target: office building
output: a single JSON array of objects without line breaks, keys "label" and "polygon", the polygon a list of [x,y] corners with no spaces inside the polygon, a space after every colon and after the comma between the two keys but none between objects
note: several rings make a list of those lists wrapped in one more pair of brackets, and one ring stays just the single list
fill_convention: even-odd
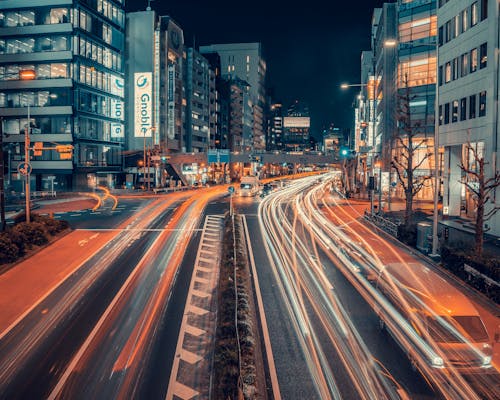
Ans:
[{"label": "office building", "polygon": [[[397,16],[398,44],[396,86],[398,97],[398,103],[396,107],[399,124],[398,134],[408,146],[408,129],[412,130],[414,146],[419,145],[414,154],[415,166],[419,166],[414,172],[414,184],[424,184],[415,196],[415,199],[432,199],[434,195],[432,180],[434,165],[433,153],[435,121],[434,117],[437,67],[436,63],[437,19],[436,11],[437,5],[436,0],[416,0],[412,1],[404,0],[398,0]],[[405,149],[400,140],[394,140],[392,144],[393,159],[404,160]],[[395,195],[400,198],[405,198],[403,186],[398,184],[395,188]],[[409,107],[409,120],[401,121],[405,116],[403,111]],[[403,100],[409,94],[408,101]],[[392,181],[396,182],[395,176]]]},{"label": "office building", "polygon": [[215,113],[216,109],[215,96],[215,73],[211,70],[209,62],[197,51],[192,48],[188,48],[186,52],[186,66],[185,77],[186,99],[186,123],[185,130],[186,138],[185,140],[187,152],[207,152],[215,140]]},{"label": "office building", "polygon": [[310,116],[308,106],[304,103],[297,100],[289,106],[287,114],[283,119],[283,149],[286,151],[303,151],[310,148]]},{"label": "office building", "polygon": [[127,125],[127,151],[142,150],[145,144],[164,154],[171,152],[180,152],[186,150],[183,115],[185,96],[183,82],[184,45],[183,32],[179,25],[169,16],[157,16],[154,11],[142,11],[127,14],[126,74],[127,107],[128,114]]},{"label": "office building", "polygon": [[[0,21],[0,103],[1,113],[4,118],[4,149],[8,166],[6,181],[11,190],[22,191],[24,178],[18,172],[18,166],[26,161],[24,149],[25,139],[24,133],[29,123],[31,147],[36,143],[43,150],[31,151],[31,190],[53,190],[84,189],[102,184],[113,187],[117,182],[122,165],[121,155],[124,141],[124,65],[125,17],[123,0],[104,0],[100,2],[48,0],[42,2],[35,0],[6,0],[1,2]],[[73,146],[73,153],[60,153],[54,149],[57,143]],[[22,80],[23,71],[32,71],[31,80]]]},{"label": "office building", "polygon": [[[265,107],[265,88],[266,64],[262,55],[262,47],[260,43],[236,43],[234,44],[216,44],[205,46],[200,46],[200,52],[204,55],[211,53],[216,53],[220,56],[221,72],[222,77],[230,79],[237,78],[248,83],[249,100],[245,100],[245,124],[251,125],[251,133],[244,133],[244,147],[252,149],[261,150],[265,150],[265,119],[263,115]],[[250,121],[250,112],[252,116]]]},{"label": "office building", "polygon": [[283,149],[283,107],[281,103],[272,103],[268,115],[269,120],[267,126],[268,134],[266,140],[266,150],[271,151],[278,151]]},{"label": "office building", "polygon": [[[441,1],[438,8],[439,34],[438,46],[439,62],[438,98],[439,144],[444,150],[443,187],[443,215],[448,216],[473,216],[476,211],[471,193],[465,189],[463,173],[459,165],[463,162],[467,167],[475,168],[474,156],[467,148],[469,143],[488,164],[485,169],[486,179],[491,178],[495,167],[498,172],[498,131],[499,121],[498,102],[499,66],[495,56],[498,52],[499,24],[499,5],[497,1],[487,0],[475,1],[467,0]],[[500,236],[500,213],[485,223],[491,228],[490,233]],[[498,204],[498,188],[486,205],[486,213]]]}]

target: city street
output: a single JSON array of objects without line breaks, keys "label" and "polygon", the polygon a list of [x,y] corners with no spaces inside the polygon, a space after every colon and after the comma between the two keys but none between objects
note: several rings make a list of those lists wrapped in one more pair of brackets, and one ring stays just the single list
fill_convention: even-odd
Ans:
[{"label": "city street", "polygon": [[[9,311],[2,322],[1,342],[2,384],[0,388],[1,397],[9,397],[15,393],[16,398],[65,397],[79,398],[116,396],[120,393],[133,393],[141,389],[140,380],[151,375],[141,367],[150,356],[157,339],[156,333],[164,315],[173,284],[191,238],[197,236],[199,220],[207,203],[225,192],[218,188],[193,195],[188,192],[146,202],[128,220],[110,229],[77,230],[0,276],[0,285],[5,288],[17,286],[18,299],[12,296],[2,296],[3,309]],[[108,349],[105,353],[98,349]]]},{"label": "city street", "polygon": [[[318,184],[315,178],[266,197],[258,208],[266,250],[272,261],[270,271],[263,267],[261,262],[257,262],[259,273],[267,277],[260,282],[273,345],[278,375],[282,381],[281,387],[284,398],[296,398],[292,388],[295,384],[301,388],[299,393],[315,394],[320,398],[340,396],[366,398],[392,398],[395,392],[405,391],[411,398],[455,398],[459,396],[470,398],[495,397],[499,394],[498,374],[493,367],[478,375],[447,366],[444,374],[440,369],[429,368],[427,361],[414,355],[415,338],[401,316],[396,317],[396,325],[386,330],[380,330],[380,310],[384,305],[385,297],[375,290],[367,277],[371,265],[392,265],[396,259],[400,268],[421,265],[423,261],[409,254],[404,248],[385,241],[373,230],[360,223],[364,206],[351,207],[348,202],[331,195],[328,184]],[[489,306],[489,312],[477,305],[490,332],[488,343],[492,343],[497,317],[493,314],[495,307]],[[281,334],[284,325],[294,340],[285,339]],[[348,382],[364,382],[367,386],[359,385],[351,386]],[[309,370],[309,379],[297,371]],[[493,362],[498,361],[498,345]],[[262,248],[258,241],[253,247]],[[412,280],[418,281],[413,272]],[[282,302],[281,312],[277,307]]]}]

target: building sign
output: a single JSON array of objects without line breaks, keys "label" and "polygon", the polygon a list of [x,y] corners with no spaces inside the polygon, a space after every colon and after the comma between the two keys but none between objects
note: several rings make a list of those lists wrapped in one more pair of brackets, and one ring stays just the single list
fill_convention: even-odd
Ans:
[{"label": "building sign", "polygon": [[169,138],[173,139],[175,136],[175,64],[168,64],[168,89],[167,93],[168,109],[167,130],[167,134]]},{"label": "building sign", "polygon": [[124,121],[124,102],[120,100],[112,99],[111,100],[111,118],[117,119],[123,121]]},{"label": "building sign", "polygon": [[153,116],[152,113],[153,108],[152,99],[152,72],[141,72],[134,74],[134,137],[152,137]]},{"label": "building sign", "polygon": [[286,128],[309,128],[310,126],[310,118],[308,117],[284,117],[283,120],[283,126]]},{"label": "building sign", "polygon": [[111,138],[117,139],[118,138],[124,138],[124,125],[120,123],[111,123]]},{"label": "building sign", "polygon": [[111,94],[122,97],[124,97],[124,79],[113,75],[111,75]]}]

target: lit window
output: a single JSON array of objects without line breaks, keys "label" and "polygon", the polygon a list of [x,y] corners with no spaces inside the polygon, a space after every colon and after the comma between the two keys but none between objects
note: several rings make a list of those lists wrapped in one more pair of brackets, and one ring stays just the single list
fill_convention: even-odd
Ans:
[{"label": "lit window", "polygon": [[475,26],[478,23],[479,19],[478,6],[478,2],[474,2],[471,6],[471,26]]},{"label": "lit window", "polygon": [[487,66],[487,43],[483,43],[480,47],[480,69],[486,68]]},{"label": "lit window", "polygon": [[448,61],[445,65],[445,83],[446,83],[450,82],[451,78],[451,63],[449,62]]},{"label": "lit window", "polygon": [[471,73],[476,71],[478,66],[478,52],[477,48],[475,48],[471,50],[470,55],[470,71]]},{"label": "lit window", "polygon": [[461,17],[462,21],[461,26],[461,31],[463,32],[467,31],[468,27],[468,13],[469,15],[468,9],[464,9],[461,13]]},{"label": "lit window", "polygon": [[467,75],[468,74],[469,66],[469,53],[466,53],[461,55],[461,76],[463,77]]},{"label": "lit window", "polygon": [[486,97],[487,93],[486,91],[482,91],[479,95],[479,111],[478,113],[479,117],[485,116],[486,114]]},{"label": "lit window", "polygon": [[454,123],[458,121],[458,100],[454,100],[452,103],[452,122]]}]

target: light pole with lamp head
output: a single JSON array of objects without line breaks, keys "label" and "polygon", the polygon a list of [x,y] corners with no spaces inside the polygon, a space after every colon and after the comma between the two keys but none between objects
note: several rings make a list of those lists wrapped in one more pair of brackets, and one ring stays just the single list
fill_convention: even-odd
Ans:
[{"label": "light pole with lamp head", "polygon": [[[25,164],[26,172],[25,170],[26,182],[25,189],[26,207],[26,222],[30,223],[30,176],[31,172],[30,155],[30,135],[31,127],[30,118],[31,120],[30,111],[30,102],[27,97],[27,124],[25,128]],[[32,80],[36,79],[36,74],[35,70],[24,70],[19,72],[19,76],[21,80]]]},{"label": "light pole with lamp head", "polygon": [[[374,188],[370,181],[374,178],[373,160],[371,160],[371,176],[369,180],[370,200],[370,214],[373,215],[374,213]],[[372,150],[375,139],[375,118],[374,114],[376,107],[375,103],[376,99],[376,95],[374,95],[373,98],[374,99],[373,112],[370,111],[369,120],[372,124]],[[371,85],[368,83],[351,84],[345,83],[340,84],[340,88],[344,90],[353,87],[368,87]],[[373,151],[372,156],[373,158]],[[370,98],[370,96],[367,97]],[[374,88],[375,90],[375,85]]]},{"label": "light pole with lamp head", "polygon": [[[31,125],[30,104],[30,100],[26,96],[26,101],[28,108],[28,122],[24,131],[24,164],[26,169],[25,173],[26,175],[25,198],[26,196],[26,222],[30,222],[31,218],[30,211],[30,202],[31,198],[30,193],[31,168],[30,159],[30,139]],[[23,80],[32,80],[36,78],[36,74],[35,70],[27,70],[19,72],[19,77]]]},{"label": "light pole with lamp head", "polygon": [[146,180],[146,164],[147,166],[147,175],[148,173],[147,180],[147,185],[146,185],[148,192],[150,189],[150,182],[149,165],[147,162],[146,138],[146,133],[149,129],[151,132],[151,136],[152,138],[156,129],[154,126],[149,126],[151,127],[146,128],[144,132],[143,139],[143,172],[144,180]]}]

